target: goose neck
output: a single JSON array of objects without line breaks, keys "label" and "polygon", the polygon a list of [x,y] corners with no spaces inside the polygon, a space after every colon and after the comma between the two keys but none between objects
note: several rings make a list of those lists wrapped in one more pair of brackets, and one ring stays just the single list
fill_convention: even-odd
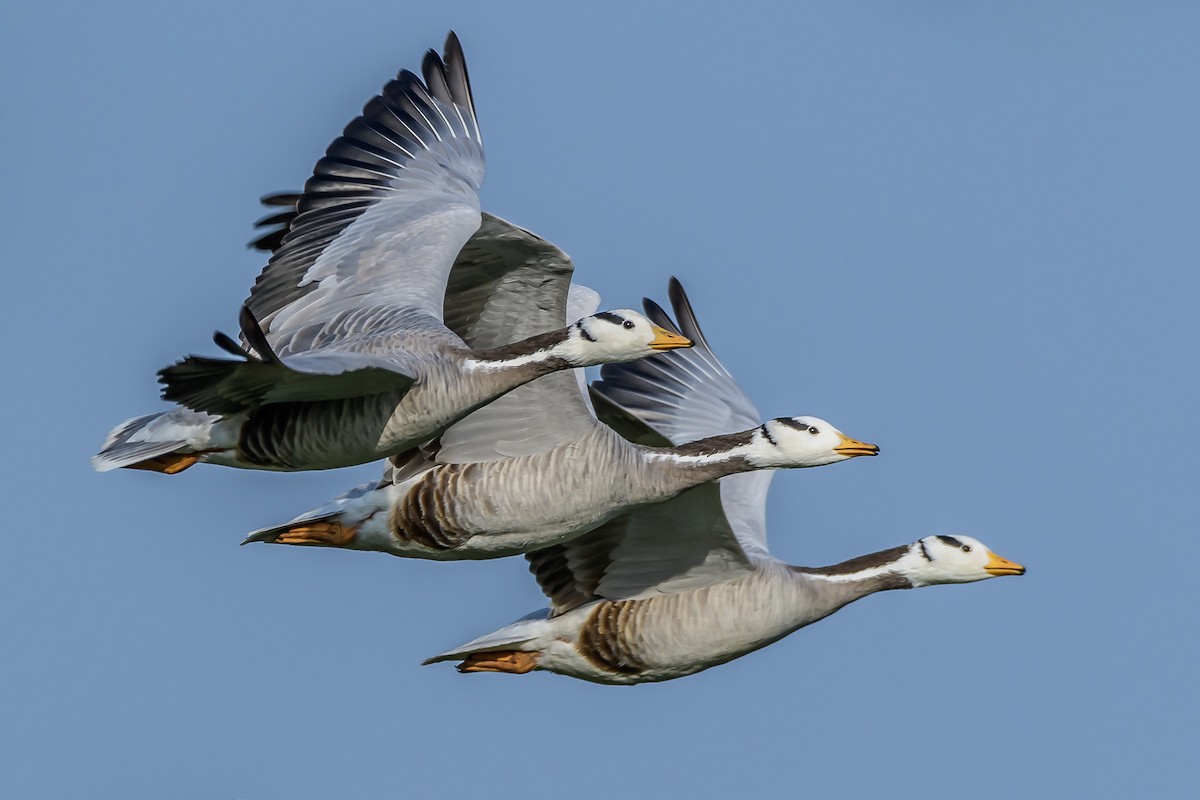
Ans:
[{"label": "goose neck", "polygon": [[758,469],[748,458],[753,431],[737,433],[705,438],[673,447],[644,448],[646,460],[656,467],[664,463],[668,464],[686,487],[721,478],[729,475]]},{"label": "goose neck", "polygon": [[489,349],[471,351],[465,367],[470,371],[512,375],[520,383],[573,365],[558,351],[566,335],[563,329],[537,335],[506,345]]},{"label": "goose neck", "polygon": [[904,572],[900,561],[909,554],[910,546],[905,545],[861,556],[833,565],[822,567],[803,567],[793,566],[789,568],[795,579],[814,588],[830,606],[826,613],[831,613],[849,603],[880,591],[914,588],[913,582]]}]

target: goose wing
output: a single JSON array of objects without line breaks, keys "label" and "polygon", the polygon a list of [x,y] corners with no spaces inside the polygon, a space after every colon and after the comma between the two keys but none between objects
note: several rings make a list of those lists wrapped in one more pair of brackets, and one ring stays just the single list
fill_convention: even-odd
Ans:
[{"label": "goose wing", "polygon": [[[599,295],[590,288],[571,283],[573,264],[569,256],[554,244],[495,215],[483,211],[481,225],[458,253],[448,279],[443,308],[444,324],[473,349],[488,349],[503,346],[595,313],[599,306]],[[512,391],[448,429],[426,453],[434,452],[442,463],[484,461],[536,452],[579,437],[594,425],[591,402],[587,395],[584,370],[579,369],[569,382],[558,373]],[[264,206],[283,209],[261,218],[255,226],[263,231],[249,246],[273,251],[296,216],[297,193],[280,193],[263,197]],[[549,426],[539,406],[544,398],[554,398],[560,413]]]},{"label": "goose wing", "polygon": [[[650,445],[677,444],[753,427],[762,420],[757,410],[731,374],[717,358],[700,327],[693,308],[680,282],[673,277],[669,284],[669,296],[677,322],[652,300],[644,300],[646,314],[654,323],[684,335],[696,343],[692,348],[672,352],[669,357],[655,356],[624,364],[605,365],[601,371],[601,379],[592,383],[592,397],[602,420],[631,440]],[[730,527],[745,550],[766,553],[766,497],[774,471],[766,470],[730,476],[719,481],[722,509]]]},{"label": "goose wing", "polygon": [[[409,388],[421,350],[460,343],[441,323],[442,302],[450,269],[459,250],[481,223],[477,191],[484,177],[484,156],[464,58],[456,35],[447,37],[444,58],[427,51],[422,67],[424,79],[402,70],[327,149],[301,194],[267,197],[263,201],[285,209],[259,222],[269,229],[253,245],[274,252],[242,308],[242,348],[220,333],[217,343],[242,359],[233,361],[193,356],[159,372],[164,398],[203,412],[226,414],[266,402],[317,400]],[[397,338],[413,347],[396,347]]]},{"label": "goose wing", "polygon": [[[523,338],[563,325],[555,313],[568,286],[566,321],[572,321],[597,311],[600,297],[589,288],[570,284],[574,266],[569,256],[552,243],[495,215],[481,212],[481,224],[458,253],[449,274],[444,297],[442,317],[444,325],[475,349],[488,349],[506,344],[509,337]],[[282,192],[261,197],[263,206],[284,209],[268,214],[254,224],[261,232],[248,245],[254,249],[276,252],[296,216],[300,193]],[[529,331],[518,336],[516,331]]]},{"label": "goose wing", "polygon": [[553,616],[598,598],[613,600],[637,599],[689,590],[732,578],[753,570],[753,563],[730,528],[722,507],[722,496],[717,484],[696,486],[667,501],[646,506],[611,521],[577,539],[525,555],[533,574],[550,601]]},{"label": "goose wing", "polygon": [[483,213],[481,225],[458,253],[447,283],[443,309],[445,324],[473,349],[492,349],[563,326],[574,265],[569,256],[554,244],[529,231],[491,214]]},{"label": "goose wing", "polygon": [[[553,615],[598,598],[613,600],[636,599],[694,589],[752,571],[755,559],[768,557],[765,536],[765,502],[771,471],[758,471],[728,477],[692,488],[668,501],[644,507],[617,518],[575,540],[526,555],[532,572],[550,601]],[[691,338],[696,346],[667,358],[656,356],[625,364],[604,366],[601,380],[592,383],[592,398],[599,419],[629,440],[650,446],[675,444],[754,426],[760,418],[752,403],[714,354],[700,328],[682,285],[673,278],[668,291],[678,324],[658,305],[646,299],[645,309],[652,322]]]},{"label": "goose wing", "polygon": [[[595,311],[600,297],[592,290],[571,284],[573,266],[567,254],[539,236],[486,213],[479,233],[464,247],[450,279],[446,300],[446,324],[470,346],[479,349],[499,347],[556,328]],[[439,463],[483,462],[540,452],[578,439],[598,425],[583,391],[580,370],[567,370],[544,376],[511,391],[448,428],[435,443]]]},{"label": "goose wing", "polygon": [[[355,312],[372,308],[377,328],[380,316],[405,316],[412,323],[438,328],[447,279],[457,254],[480,225],[478,190],[484,178],[484,154],[464,57],[457,36],[449,34],[443,58],[430,49],[421,65],[424,80],[408,70],[401,71],[328,148],[296,203],[296,212],[284,231],[262,245],[277,248],[252,290],[246,304],[279,352],[310,349],[314,344],[302,332],[319,324],[324,335],[321,347],[341,348],[372,333],[354,325]],[[287,212],[275,216],[280,223]]]}]

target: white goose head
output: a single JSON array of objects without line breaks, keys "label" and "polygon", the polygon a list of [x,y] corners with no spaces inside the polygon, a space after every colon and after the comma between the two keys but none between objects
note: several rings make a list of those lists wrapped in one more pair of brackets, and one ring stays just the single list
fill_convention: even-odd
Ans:
[{"label": "white goose head", "polygon": [[693,346],[693,342],[688,338],[651,323],[644,315],[628,309],[601,312],[578,321],[569,327],[566,339],[553,349],[554,354],[565,359],[574,366],[580,367],[636,360],[662,351]]},{"label": "white goose head", "polygon": [[863,455],[873,456],[879,454],[879,447],[850,438],[824,420],[810,416],[774,418],[756,429],[744,454],[748,462],[757,467],[764,468],[821,466]]},{"label": "white goose head", "polygon": [[1005,575],[1022,575],[1026,571],[1023,566],[998,556],[976,539],[966,536],[935,535],[922,538],[908,547],[908,551],[896,563],[896,571],[910,580],[914,587],[937,584],[972,582]]}]

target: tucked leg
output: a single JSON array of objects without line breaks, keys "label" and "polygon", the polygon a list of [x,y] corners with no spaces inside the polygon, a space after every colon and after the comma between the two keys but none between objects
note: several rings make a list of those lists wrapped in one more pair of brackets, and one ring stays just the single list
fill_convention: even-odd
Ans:
[{"label": "tucked leg", "polygon": [[144,470],[168,474],[175,474],[188,468],[200,461],[200,454],[182,454],[170,453],[129,465],[125,468]]},{"label": "tucked leg", "polygon": [[536,669],[538,654],[524,651],[493,651],[491,652],[473,653],[457,666],[458,671],[462,673],[481,672],[502,672],[516,674],[524,674]]},{"label": "tucked leg", "polygon": [[269,541],[281,544],[319,546],[344,547],[353,543],[357,534],[357,526],[343,526],[339,521],[316,521],[307,523],[301,523],[281,531]]}]

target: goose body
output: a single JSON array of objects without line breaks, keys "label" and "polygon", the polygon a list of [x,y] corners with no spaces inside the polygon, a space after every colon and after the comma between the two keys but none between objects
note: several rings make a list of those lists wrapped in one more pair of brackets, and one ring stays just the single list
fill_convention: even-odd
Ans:
[{"label": "goose body", "polygon": [[479,208],[478,190],[484,175],[483,147],[461,46],[451,33],[443,57],[427,52],[420,76],[402,70],[328,148],[301,195],[282,201],[296,206],[271,219],[283,227],[266,236],[275,252],[253,288],[240,316],[241,342],[219,333],[215,340],[234,358],[190,357],[159,372],[164,399],[180,404],[176,409],[127,421],[113,430],[92,465],[100,471],[126,466],[174,474],[201,461],[246,468],[278,470],[321,469],[363,463],[418,446],[473,410],[517,386],[554,371],[639,357],[688,344],[630,311],[595,315],[566,329],[563,320],[493,348],[471,347],[445,323],[493,313],[518,315],[548,296],[565,295],[573,267],[567,255],[550,243]]},{"label": "goose body", "polygon": [[[463,672],[545,670],[599,683],[628,684],[674,679],[733,660],[832,614],[849,603],[878,591],[971,581],[1024,572],[1024,568],[1000,558],[972,537],[932,536],[825,568],[793,567],[771,556],[766,544],[765,501],[771,473],[743,473],[692,488],[665,502],[636,508],[571,541],[527,554],[533,574],[551,602],[551,607],[426,661],[457,661]],[[626,367],[605,368],[593,388],[598,410],[625,434],[644,441],[691,435],[715,420],[755,418],[752,404],[711,351],[677,282],[670,288],[680,330],[697,344],[676,363],[654,358]],[[649,307],[652,319],[666,316]]]},{"label": "goose body", "polygon": [[[760,556],[689,581],[693,586],[677,589],[654,585],[633,596],[592,600],[583,604],[544,610],[424,662],[460,661],[460,672],[522,672],[540,669],[599,683],[628,684],[663,681],[693,674],[748,654],[828,616],[852,602],[879,591],[982,580],[994,576],[1023,574],[1025,569],[988,551],[978,540],[964,536],[932,536],[913,543],[824,568],[800,568]],[[953,559],[958,563],[939,578],[925,578],[923,571],[929,565]],[[560,572],[545,576],[543,586],[548,592],[562,576]],[[957,559],[964,546],[979,554],[975,559]],[[532,553],[535,570],[546,556]],[[620,558],[638,559],[631,547]],[[586,548],[590,534],[579,539]]]},{"label": "goose body", "polygon": [[764,469],[819,466],[879,452],[878,448],[846,437],[826,422],[813,417],[778,418],[737,433],[721,434],[677,445],[651,446],[631,442],[595,419],[574,375],[561,373],[545,376],[502,397],[447,429],[426,453],[412,452],[377,484],[364,486],[288,523],[252,533],[246,541],[335,546],[441,560],[479,559],[511,555],[568,541],[635,507],[662,502],[692,487],[729,475]]}]

